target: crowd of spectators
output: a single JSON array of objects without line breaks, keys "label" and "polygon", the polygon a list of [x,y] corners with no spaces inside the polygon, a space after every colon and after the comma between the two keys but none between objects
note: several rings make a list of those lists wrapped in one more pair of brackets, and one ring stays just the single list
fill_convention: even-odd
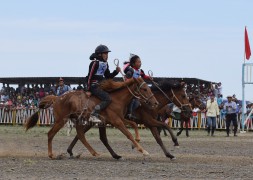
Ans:
[{"label": "crowd of spectators", "polygon": [[[11,87],[7,84],[7,85],[3,84],[3,86],[0,92],[0,108],[17,109],[32,108],[36,108],[42,98],[48,95],[56,95],[58,84],[38,84],[24,85],[20,84],[17,88]],[[186,84],[186,92],[188,96],[196,96],[200,97],[203,103],[206,103],[209,98],[214,95],[216,99],[220,109],[220,114],[221,118],[224,118],[226,113],[223,109],[224,103],[226,102],[226,98],[223,98],[222,91],[222,85],[220,81],[219,83],[215,84]],[[234,94],[233,96],[233,101],[235,101],[238,107],[237,113],[240,114],[241,109],[241,105]],[[73,90],[80,89],[84,88],[79,84],[76,89],[74,86]],[[250,104],[246,106],[249,111],[253,104]],[[206,110],[202,110],[202,112],[204,111]]]},{"label": "crowd of spectators", "polygon": [[[11,87],[8,85],[3,84],[2,88],[0,91],[0,108],[4,107],[8,109],[17,109],[34,108],[38,107],[40,100],[44,97],[48,95],[56,95],[56,92],[58,85],[50,84],[43,84],[37,85],[39,84],[33,85],[19,85],[17,88]],[[77,88],[82,90],[82,87],[80,84]],[[77,89],[76,88],[74,86],[73,90]]]}]

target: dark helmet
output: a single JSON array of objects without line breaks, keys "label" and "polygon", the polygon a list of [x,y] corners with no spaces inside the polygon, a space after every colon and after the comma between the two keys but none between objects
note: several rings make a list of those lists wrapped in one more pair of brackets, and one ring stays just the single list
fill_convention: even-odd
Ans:
[{"label": "dark helmet", "polygon": [[95,52],[97,54],[109,52],[111,52],[107,46],[103,45],[100,45],[96,47]]}]

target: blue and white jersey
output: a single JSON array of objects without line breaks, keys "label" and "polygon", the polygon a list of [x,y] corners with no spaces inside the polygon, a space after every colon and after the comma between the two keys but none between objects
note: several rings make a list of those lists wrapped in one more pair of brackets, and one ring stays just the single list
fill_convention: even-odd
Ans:
[{"label": "blue and white jersey", "polygon": [[136,70],[136,69],[133,68],[133,72],[134,70],[133,74],[133,78],[139,78],[141,75],[141,69]]},{"label": "blue and white jersey", "polygon": [[99,65],[97,71],[95,75],[100,75],[104,76],[106,70],[108,65],[107,66],[107,62],[99,61]]}]

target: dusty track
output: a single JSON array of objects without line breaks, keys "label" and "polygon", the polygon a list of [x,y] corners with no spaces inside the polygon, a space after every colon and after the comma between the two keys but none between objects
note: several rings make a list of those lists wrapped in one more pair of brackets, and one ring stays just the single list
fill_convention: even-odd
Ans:
[{"label": "dusty track", "polygon": [[[100,155],[100,157],[92,157],[80,143],[75,147],[74,151],[75,155],[82,153],[80,159],[69,159],[66,154],[62,160],[50,160],[47,156],[47,132],[49,128],[42,127],[33,129],[26,134],[21,126],[0,126],[0,179],[129,179],[213,179],[229,178],[252,179],[253,159],[253,133],[249,132],[245,134],[241,134],[237,137],[225,137],[225,132],[217,132],[215,137],[207,137],[205,131],[190,131],[191,138],[186,138],[183,134],[179,139],[180,148],[174,148],[171,140],[163,136],[163,140],[168,148],[177,158],[174,162],[165,157],[162,151],[148,130],[140,130],[142,139],[141,144],[151,155],[145,158],[135,150],[131,150],[131,144],[118,130],[112,129],[107,129],[109,142],[112,147],[118,154],[123,156],[123,160],[114,160],[109,154],[98,138],[98,129],[93,129],[87,135],[87,139]],[[53,142],[53,153],[58,154],[65,153],[68,146],[74,136],[75,131],[67,138],[65,130],[62,130],[55,138]]]}]

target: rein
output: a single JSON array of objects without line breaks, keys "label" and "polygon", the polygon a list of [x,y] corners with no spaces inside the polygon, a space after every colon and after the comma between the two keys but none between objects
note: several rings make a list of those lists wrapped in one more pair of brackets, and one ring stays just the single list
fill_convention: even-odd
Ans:
[{"label": "rein", "polygon": [[[169,98],[165,92],[161,89],[157,83],[153,81],[153,79],[154,78],[150,78],[151,82],[157,87],[168,100],[173,103],[174,97],[180,105],[180,107],[179,107],[181,111],[186,111],[182,108],[185,106],[190,106],[190,104],[182,104],[176,96],[172,88],[171,89],[172,95],[173,95],[172,99]],[[150,77],[154,76],[153,75],[153,72],[150,70],[149,69],[148,73]]]},{"label": "rein", "polygon": [[173,95],[172,100],[175,98],[180,105],[179,109],[180,108],[183,112],[183,107],[186,106],[190,106],[190,104],[182,104],[179,100],[175,95],[173,90],[171,88],[171,91]]}]

